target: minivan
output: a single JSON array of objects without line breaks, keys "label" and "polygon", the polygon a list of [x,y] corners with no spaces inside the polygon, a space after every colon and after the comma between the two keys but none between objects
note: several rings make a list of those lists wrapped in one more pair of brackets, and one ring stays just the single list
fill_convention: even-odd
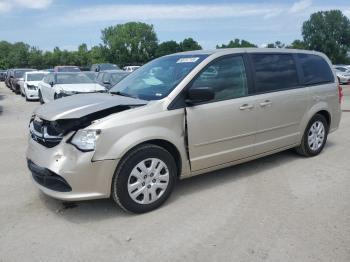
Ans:
[{"label": "minivan", "polygon": [[30,134],[27,152],[27,164],[37,187],[49,196],[66,201],[83,200],[112,197],[117,204],[124,209],[136,213],[143,213],[159,207],[170,195],[178,178],[185,178],[245,162],[292,148],[305,157],[317,156],[324,148],[328,134],[338,129],[341,116],[340,106],[342,93],[328,58],[320,52],[285,49],[238,48],[209,51],[195,51],[173,54],[156,59],[143,66],[111,88],[110,93],[77,95],[60,99],[36,109],[29,123]]}]

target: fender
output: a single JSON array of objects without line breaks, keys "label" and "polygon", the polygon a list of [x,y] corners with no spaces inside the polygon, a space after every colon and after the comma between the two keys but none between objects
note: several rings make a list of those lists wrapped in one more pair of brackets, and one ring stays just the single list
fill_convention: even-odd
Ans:
[{"label": "fender", "polygon": [[325,101],[321,101],[316,104],[313,105],[304,115],[300,123],[299,128],[299,134],[298,143],[301,143],[302,138],[304,134],[306,128],[308,124],[311,119],[317,112],[322,111],[327,111],[331,117],[332,115],[331,111],[328,105]]}]

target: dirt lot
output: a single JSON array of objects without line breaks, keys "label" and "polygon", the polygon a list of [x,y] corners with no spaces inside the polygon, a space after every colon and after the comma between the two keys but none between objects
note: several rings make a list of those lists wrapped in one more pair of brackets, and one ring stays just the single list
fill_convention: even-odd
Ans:
[{"label": "dirt lot", "polygon": [[[318,157],[307,159],[288,151],[248,163],[179,182],[171,198],[163,207],[153,212],[142,215],[133,215],[125,213],[110,200],[86,201],[67,206],[40,193],[32,184],[25,160],[27,126],[30,115],[39,102],[25,102],[22,97],[15,95],[0,83],[0,198],[0,261],[271,261],[326,261],[349,262],[350,256],[350,112],[344,112],[340,129],[330,136],[324,152]],[[350,85],[343,88],[348,96],[343,106],[350,111]]]}]

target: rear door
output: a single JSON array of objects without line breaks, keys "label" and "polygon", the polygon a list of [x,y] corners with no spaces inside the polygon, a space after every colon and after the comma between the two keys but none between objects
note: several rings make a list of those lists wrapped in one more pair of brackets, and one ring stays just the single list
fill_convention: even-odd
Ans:
[{"label": "rear door", "polygon": [[257,120],[256,153],[259,154],[292,145],[298,142],[300,131],[299,129],[300,123],[309,105],[309,94],[307,89],[301,86],[298,71],[296,64],[294,55],[286,53],[254,53],[250,55],[254,78],[257,103]]},{"label": "rear door", "polygon": [[207,66],[196,78],[193,82],[191,87],[212,87],[215,93],[215,99],[209,102],[186,107],[187,117],[188,141],[191,169],[194,171],[220,165],[250,156],[254,154],[254,149],[256,125],[255,97],[250,96],[249,79],[245,64],[245,58],[241,55],[235,55],[217,59]]}]

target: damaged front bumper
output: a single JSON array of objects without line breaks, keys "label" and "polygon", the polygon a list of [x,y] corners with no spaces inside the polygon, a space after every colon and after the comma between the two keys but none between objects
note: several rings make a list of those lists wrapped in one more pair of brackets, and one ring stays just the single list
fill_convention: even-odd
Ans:
[{"label": "damaged front bumper", "polygon": [[103,198],[108,198],[110,195],[112,179],[118,160],[112,160],[92,161],[94,152],[81,152],[72,145],[66,142],[70,136],[65,136],[59,144],[51,148],[46,147],[36,141],[30,136],[26,155],[28,166],[32,174],[33,181],[38,187],[42,191],[46,194],[54,198],[69,201],[83,200]]}]

